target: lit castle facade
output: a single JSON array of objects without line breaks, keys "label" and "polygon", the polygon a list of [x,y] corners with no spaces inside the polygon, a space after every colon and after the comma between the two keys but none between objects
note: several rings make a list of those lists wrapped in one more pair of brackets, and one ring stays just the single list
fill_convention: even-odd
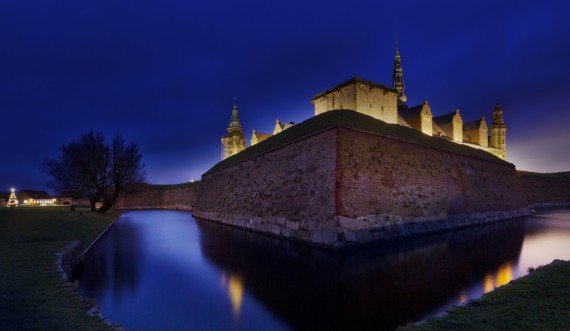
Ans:
[{"label": "lit castle facade", "polygon": [[[387,123],[396,124],[412,128],[430,136],[438,137],[475,148],[484,150],[506,160],[506,128],[502,109],[497,102],[492,112],[492,121],[490,134],[484,115],[481,119],[464,122],[458,109],[452,112],[434,117],[427,98],[422,104],[408,107],[400,53],[397,44],[395,54],[391,88],[383,85],[356,77],[316,95],[312,101],[315,111],[315,116],[325,112],[337,109],[347,109],[362,113]],[[222,138],[223,159],[245,149],[245,137],[237,116],[237,108],[235,102],[227,137]],[[272,136],[271,134],[258,133],[254,131],[249,145],[253,145]],[[277,120],[273,134],[277,134],[295,123],[283,123]],[[236,127],[236,120],[240,129],[241,139],[234,138],[230,130]]]}]

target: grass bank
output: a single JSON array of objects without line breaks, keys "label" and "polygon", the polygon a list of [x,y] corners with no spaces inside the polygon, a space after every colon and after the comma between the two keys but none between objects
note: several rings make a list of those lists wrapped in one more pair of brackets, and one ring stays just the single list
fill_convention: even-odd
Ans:
[{"label": "grass bank", "polygon": [[42,208],[0,208],[0,329],[7,330],[101,330],[106,328],[98,318],[86,315],[88,306],[77,294],[65,279],[57,272],[57,260],[55,253],[62,251],[68,242],[79,240],[86,246],[92,241],[118,216],[117,214],[103,215],[92,213],[86,210],[70,212],[69,207],[46,207]]},{"label": "grass bank", "polygon": [[485,295],[481,299],[472,301],[466,305],[453,308],[445,315],[438,318],[431,318],[421,324],[398,329],[402,330],[568,330],[570,326],[570,261],[557,261],[546,266],[538,268],[525,277],[516,280]]},{"label": "grass bank", "polygon": [[511,164],[485,151],[458,144],[439,137],[428,136],[414,129],[395,124],[389,124],[358,112],[350,110],[332,110],[310,118],[276,135],[270,137],[263,141],[219,162],[207,171],[204,175],[210,174],[247,159],[261,154],[324,130],[335,127],[344,127],[384,136],[450,152],[502,164]]}]

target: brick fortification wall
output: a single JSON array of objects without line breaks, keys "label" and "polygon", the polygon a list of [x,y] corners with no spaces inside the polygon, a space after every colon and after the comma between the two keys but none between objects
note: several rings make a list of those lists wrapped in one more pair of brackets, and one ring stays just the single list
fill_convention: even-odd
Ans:
[{"label": "brick fortification wall", "polygon": [[138,209],[176,209],[192,211],[195,204],[198,185],[182,188],[160,188],[152,187],[152,185],[144,185],[133,189],[131,194],[122,194],[113,208],[121,210]]},{"label": "brick fortification wall", "polygon": [[494,162],[356,130],[336,126],[297,141],[204,175],[201,182],[193,214],[197,217],[318,245],[341,247],[377,241],[393,240],[420,234],[485,223],[528,214],[525,197],[513,165],[498,160]]},{"label": "brick fortification wall", "polygon": [[275,235],[304,241],[319,240],[319,236],[336,227],[335,212],[335,178],[336,155],[335,130],[329,130],[244,161],[210,174],[205,174],[202,178],[193,215],[197,217],[220,222]]},{"label": "brick fortification wall", "polygon": [[479,212],[513,210],[525,207],[525,200],[514,166],[491,162],[464,156],[415,144],[348,129],[339,128],[339,170],[341,179],[338,206],[340,215],[356,218],[363,215],[376,214],[404,215],[408,217],[433,217],[444,218],[451,215]]},{"label": "brick fortification wall", "polygon": [[388,240],[432,232],[481,224],[528,214],[525,197],[514,166],[504,162],[495,162],[453,153],[446,151],[351,129],[339,128],[339,166],[337,170],[340,178],[338,189],[337,213],[345,240],[361,243]]}]

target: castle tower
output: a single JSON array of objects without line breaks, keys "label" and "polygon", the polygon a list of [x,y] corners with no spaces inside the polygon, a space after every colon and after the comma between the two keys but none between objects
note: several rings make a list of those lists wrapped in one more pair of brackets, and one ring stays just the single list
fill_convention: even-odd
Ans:
[{"label": "castle tower", "polygon": [[405,94],[405,86],[403,78],[403,69],[401,63],[401,59],[399,51],[399,42],[397,39],[396,44],[396,49],[394,58],[393,79],[393,88],[397,90],[400,94],[398,98],[398,106],[405,105],[407,101],[407,97]]},{"label": "castle tower", "polygon": [[246,139],[245,135],[243,133],[243,129],[240,122],[238,114],[238,110],[235,98],[229,125],[227,129],[228,134],[221,139],[222,149],[222,160],[236,154],[245,149]]},{"label": "castle tower", "polygon": [[494,109],[492,113],[491,137],[491,147],[499,149],[506,153],[506,132],[507,128],[503,116],[503,111],[498,102],[497,102]]}]

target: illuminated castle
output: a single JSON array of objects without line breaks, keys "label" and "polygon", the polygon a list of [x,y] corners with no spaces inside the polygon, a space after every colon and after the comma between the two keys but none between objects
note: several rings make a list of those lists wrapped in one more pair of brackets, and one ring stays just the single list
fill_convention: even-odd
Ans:
[{"label": "illuminated castle", "polygon": [[[312,102],[315,108],[315,116],[336,109],[347,109],[362,113],[387,123],[396,124],[412,128],[430,136],[438,137],[486,151],[504,160],[506,159],[506,128],[502,109],[497,102],[492,112],[492,121],[490,133],[484,116],[476,120],[464,122],[458,109],[452,112],[434,117],[427,98],[422,104],[408,107],[399,48],[397,43],[394,59],[394,65],[392,77],[392,88],[374,82],[355,77],[315,96]],[[245,137],[237,116],[237,108],[234,103],[228,135],[222,139],[223,150],[231,153],[223,153],[223,159],[245,149]],[[258,133],[254,129],[250,146],[268,138],[272,134]],[[277,134],[295,123],[283,123],[277,120],[273,134]],[[229,132],[235,128],[234,117],[234,110],[242,138],[230,138],[238,135]],[[239,147],[234,146],[239,141]]]}]

